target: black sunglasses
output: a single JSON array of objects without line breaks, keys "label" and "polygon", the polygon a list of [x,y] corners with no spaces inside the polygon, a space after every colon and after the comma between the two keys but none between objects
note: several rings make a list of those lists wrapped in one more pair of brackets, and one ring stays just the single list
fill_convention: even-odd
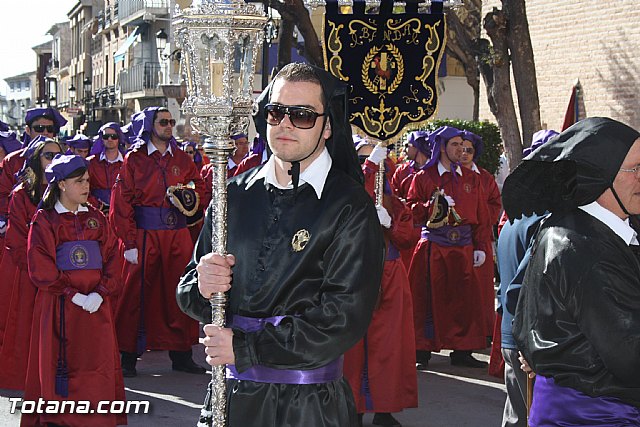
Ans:
[{"label": "black sunglasses", "polygon": [[45,128],[48,133],[53,133],[57,130],[56,129],[54,125],[33,125],[32,128],[35,132],[40,133],[44,132],[45,130]]},{"label": "black sunglasses", "polygon": [[475,152],[474,148],[470,147],[463,147],[462,150],[463,153],[467,153],[472,154]]},{"label": "black sunglasses", "polygon": [[189,155],[194,154],[195,154],[195,152],[191,150],[187,151],[184,152],[187,154],[191,154]]},{"label": "black sunglasses", "polygon": [[314,127],[317,117],[327,115],[323,113],[318,113],[307,107],[301,106],[286,106],[278,104],[267,104],[265,107],[265,118],[267,123],[272,126],[278,126],[287,114],[293,126],[300,129],[309,129]]},{"label": "black sunglasses", "polygon": [[119,140],[119,136],[116,134],[104,134],[102,138],[105,139]]},{"label": "black sunglasses", "polygon": [[159,123],[161,126],[165,127],[168,125],[175,126],[176,122],[176,120],[174,119],[160,119],[156,122]]},{"label": "black sunglasses", "polygon": [[49,161],[53,160],[56,155],[61,154],[58,152],[44,152],[40,155]]}]

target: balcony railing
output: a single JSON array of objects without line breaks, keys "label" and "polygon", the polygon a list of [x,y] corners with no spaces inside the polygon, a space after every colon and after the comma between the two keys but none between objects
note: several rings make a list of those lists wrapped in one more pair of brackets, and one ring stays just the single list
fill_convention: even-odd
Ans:
[{"label": "balcony railing", "polygon": [[128,17],[132,15],[145,9],[167,9],[168,13],[169,4],[169,0],[119,0],[118,11],[118,15],[120,20],[124,20]]},{"label": "balcony railing", "polygon": [[143,64],[133,66],[120,72],[119,79],[122,93],[128,93],[142,91],[148,89],[156,89],[160,82],[160,74],[161,68],[159,63],[152,62],[148,62]]}]

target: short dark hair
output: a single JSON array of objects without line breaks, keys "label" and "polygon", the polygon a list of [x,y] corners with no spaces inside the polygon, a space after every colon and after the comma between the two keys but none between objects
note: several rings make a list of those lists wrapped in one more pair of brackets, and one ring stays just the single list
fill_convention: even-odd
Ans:
[{"label": "short dark hair", "polygon": [[317,84],[321,89],[321,102],[325,108],[327,105],[321,81],[312,66],[306,63],[293,62],[286,65],[280,70],[274,78],[274,81],[280,79],[291,82],[309,82]]},{"label": "short dark hair", "polygon": [[39,115],[32,118],[30,121],[26,122],[26,125],[30,127],[31,127],[32,123],[40,119],[45,119],[49,120],[53,122],[54,126],[58,127],[55,119],[52,115],[46,114],[42,114],[44,115]]},{"label": "short dark hair", "polygon": [[170,113],[169,109],[165,107],[160,107],[154,112],[153,119],[152,123],[155,123],[157,116],[159,112],[165,112]]}]

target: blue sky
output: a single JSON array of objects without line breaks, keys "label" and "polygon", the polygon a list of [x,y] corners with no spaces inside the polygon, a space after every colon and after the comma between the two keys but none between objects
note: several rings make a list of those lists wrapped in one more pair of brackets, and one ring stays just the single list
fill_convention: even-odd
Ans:
[{"label": "blue sky", "polygon": [[46,34],[54,23],[68,21],[67,14],[79,0],[3,0],[0,27],[0,57],[2,61],[0,68],[0,93],[6,94],[6,89],[4,78],[35,70],[36,66],[36,54],[31,48],[52,38]]}]

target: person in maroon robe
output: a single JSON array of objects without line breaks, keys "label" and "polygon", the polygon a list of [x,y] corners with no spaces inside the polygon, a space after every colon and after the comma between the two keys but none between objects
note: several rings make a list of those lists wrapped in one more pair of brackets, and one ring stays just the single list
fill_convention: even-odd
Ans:
[{"label": "person in maroon robe", "polygon": [[258,133],[255,137],[252,143],[250,152],[238,165],[233,176],[237,176],[253,168],[266,163],[269,157],[269,153],[267,149],[267,145],[264,139]]},{"label": "person in maroon robe", "polygon": [[[461,158],[462,166],[473,171],[479,176],[485,197],[488,211],[488,225],[492,231],[499,220],[502,208],[500,191],[493,175],[485,169],[478,166],[475,162],[483,152],[483,145],[481,137],[469,131],[464,131],[463,138],[463,154]],[[487,251],[486,255],[487,259],[480,267],[473,269],[476,286],[480,287],[482,294],[481,304],[482,308],[482,316],[479,320],[483,323],[486,337],[493,337],[495,319],[496,299],[494,284],[495,265],[494,260],[494,244],[493,233],[490,233],[490,239],[484,245]]]},{"label": "person in maroon robe", "polygon": [[61,149],[57,142],[50,139],[39,137],[33,143],[26,158],[25,166],[21,172],[20,183],[12,193],[9,205],[8,225],[5,242],[7,252],[0,265],[3,276],[0,293],[0,389],[24,390],[24,386],[29,349],[32,318],[32,310],[36,293],[36,289],[29,279],[26,252],[29,225],[46,186],[44,175],[44,169],[51,161],[55,155],[61,153]]},{"label": "person in maroon robe", "polygon": [[430,158],[431,154],[430,143],[428,137],[429,133],[426,131],[419,130],[410,133],[408,137],[406,145],[407,161],[397,166],[396,170],[391,179],[391,186],[394,194],[401,198],[406,199],[411,180],[406,180],[424,167]]},{"label": "person in maroon robe", "polygon": [[[16,179],[15,174],[23,167],[25,159],[22,156],[23,150],[19,149],[6,156],[0,164],[0,248],[4,248],[4,235],[6,231],[9,197],[16,184]],[[55,108],[48,107],[46,108],[34,108],[27,110],[25,118],[26,125],[23,142],[25,146],[33,139],[40,135],[52,139],[67,122]]]},{"label": "person in maroon robe", "polygon": [[[406,201],[408,191],[412,180],[416,173],[423,168],[431,157],[431,149],[427,131],[418,130],[411,133],[408,138],[406,146],[407,158],[409,161],[398,165],[391,179],[391,187],[395,195]],[[415,250],[415,244],[414,246],[400,251],[401,258],[407,270],[409,270],[412,257]],[[421,227],[417,226],[417,232],[419,235]]]},{"label": "person in maroon robe", "polygon": [[[345,354],[344,374],[352,389],[361,426],[364,413],[374,413],[373,424],[387,426],[401,426],[392,414],[418,405],[417,376],[415,366],[415,344],[411,290],[406,270],[400,258],[399,250],[414,247],[419,237],[414,231],[413,218],[410,210],[401,200],[392,194],[386,178],[383,205],[376,205],[379,221],[383,229],[387,248],[379,299],[365,337]],[[376,175],[381,161],[387,160],[387,149],[382,146],[375,147],[364,141],[359,143],[358,156],[365,159],[362,167],[365,178],[365,188],[373,199]]]},{"label": "person in maroon robe", "polygon": [[149,107],[136,115],[132,121],[132,128],[138,131],[138,141],[126,155],[112,192],[109,219],[124,246],[124,285],[117,310],[116,326],[122,358],[123,373],[125,377],[137,376],[136,361],[146,350],[169,350],[173,370],[194,373],[204,373],[205,369],[194,363],[190,348],[198,342],[198,323],[187,316],[177,306],[175,293],[180,277],[191,256],[193,245],[187,226],[186,216],[166,195],[170,187],[192,184],[195,188],[190,196],[203,198],[203,181],[192,159],[180,149],[173,135],[174,120],[167,108]]},{"label": "person in maroon robe", "polygon": [[126,144],[127,140],[117,123],[111,122],[102,126],[99,131],[96,139],[91,149],[91,154],[87,159],[89,162],[89,169],[91,194],[88,201],[107,215],[110,207],[111,191],[124,160],[122,153]]},{"label": "person in maroon robe", "polygon": [[472,350],[486,348],[486,339],[482,325],[478,320],[481,316],[480,303],[481,293],[479,288],[474,286],[473,269],[479,267],[485,262],[487,250],[485,246],[490,237],[487,218],[488,214],[481,182],[477,174],[460,167],[459,162],[462,155],[462,131],[445,125],[429,136],[432,141],[432,157],[425,167],[414,176],[408,194],[408,203],[411,208],[415,223],[423,226],[423,233],[414,253],[409,272],[413,295],[418,369],[424,368],[430,358],[430,352],[451,349],[451,364],[472,367],[486,367],[486,363],[479,361],[472,356]]},{"label": "person in maroon robe", "polygon": [[248,155],[249,151],[249,145],[248,136],[244,133],[238,133],[231,136],[231,139],[234,140],[235,146],[236,147],[233,153],[229,156],[228,160],[227,169],[227,177],[229,178],[233,177],[238,166],[242,161]]},{"label": "person in maroon robe", "polygon": [[125,401],[125,395],[110,299],[110,294],[119,281],[117,241],[104,215],[98,209],[86,204],[89,193],[88,165],[83,157],[72,155],[57,155],[45,171],[48,186],[40,209],[36,212],[28,234],[27,259],[30,279],[38,289],[33,310],[33,324],[24,399],[36,401],[89,401],[89,413],[36,413],[22,413],[21,426],[55,426],[102,427],[126,424],[126,414],[97,414],[99,401]]}]

